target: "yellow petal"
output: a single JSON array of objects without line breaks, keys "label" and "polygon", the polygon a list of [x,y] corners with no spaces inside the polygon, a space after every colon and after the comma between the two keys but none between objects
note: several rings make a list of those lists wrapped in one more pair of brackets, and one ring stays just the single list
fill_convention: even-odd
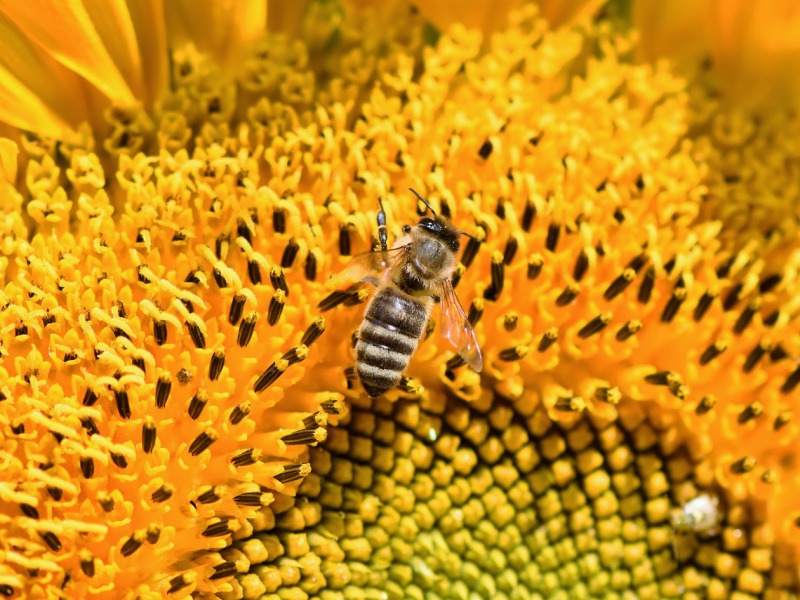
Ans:
[{"label": "yellow petal", "polygon": [[191,42],[200,50],[208,53],[217,58],[220,64],[227,65],[238,58],[243,50],[266,30],[267,18],[267,3],[263,0],[224,0],[217,2],[197,2],[193,0],[174,0],[165,5],[171,45],[173,49],[182,44]]},{"label": "yellow petal", "polygon": [[541,15],[545,18],[554,26],[572,23],[578,21],[591,17],[605,2],[605,0],[541,0],[539,1]]},{"label": "yellow petal", "polygon": [[[134,104],[135,97],[120,70],[112,58],[106,45],[112,33],[107,30],[112,25],[99,15],[94,14],[105,34],[101,36],[86,7],[78,0],[65,0],[61,2],[48,2],[44,0],[29,0],[31,1],[4,3],[0,8],[20,29],[23,33],[47,51],[54,59],[78,73],[95,86],[113,102],[121,104]],[[105,4],[103,10],[93,12],[103,13],[111,9]]]},{"label": "yellow petal", "polygon": [[667,3],[635,2],[633,9],[634,24],[641,34],[641,53],[648,59],[666,57],[685,67],[697,64],[708,56],[718,77],[721,90],[730,102],[751,107],[790,104],[800,98],[800,4],[786,0],[770,2],[750,2],[743,0],[678,0]]},{"label": "yellow petal", "polygon": [[480,29],[486,34],[500,29],[507,23],[508,13],[522,4],[522,0],[472,0],[468,1],[452,0],[443,0],[435,2],[418,1],[414,3],[422,15],[440,30],[445,30],[454,23],[461,23],[467,27]]},{"label": "yellow petal", "polygon": [[17,144],[11,140],[6,138],[0,138],[0,181],[11,183],[13,184],[16,180],[17,172],[17,162],[19,151]]},{"label": "yellow petal", "polygon": [[163,0],[126,0],[137,39],[140,56],[142,75],[146,91],[145,96],[146,104],[150,105],[167,86],[169,81],[168,43]]},{"label": "yellow petal", "polygon": [[80,78],[52,59],[49,55],[23,35],[16,26],[0,13],[0,120],[19,128],[54,137],[62,137],[70,128],[70,124],[76,124],[87,117],[82,101],[84,92]]},{"label": "yellow petal", "polygon": [[287,2],[284,0],[268,0],[268,26],[270,31],[282,32],[290,34],[295,33],[298,29],[303,17],[307,4],[307,0],[299,0],[291,2]]}]

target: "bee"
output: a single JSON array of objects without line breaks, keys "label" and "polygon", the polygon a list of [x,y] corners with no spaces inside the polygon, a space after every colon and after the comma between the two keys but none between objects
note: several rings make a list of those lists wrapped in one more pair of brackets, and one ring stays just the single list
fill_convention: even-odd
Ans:
[{"label": "bee", "polygon": [[719,503],[719,498],[710,494],[702,493],[687,502],[680,508],[674,509],[669,517],[675,536],[673,540],[673,548],[676,559],[678,559],[677,540],[677,535],[687,533],[699,533],[714,535],[715,529],[720,522]]},{"label": "bee", "polygon": [[482,368],[482,356],[476,336],[454,291],[451,279],[457,264],[461,232],[446,219],[438,215],[421,195],[411,190],[431,212],[432,217],[424,216],[414,226],[404,225],[402,237],[389,249],[385,213],[381,201],[377,217],[380,248],[356,257],[335,277],[335,281],[355,281],[374,285],[377,289],[368,302],[362,322],[357,332],[355,346],[356,372],[366,392],[372,397],[379,396],[397,385],[412,358],[425,331],[434,303],[440,302],[441,335],[448,340],[468,365],[478,373]]}]

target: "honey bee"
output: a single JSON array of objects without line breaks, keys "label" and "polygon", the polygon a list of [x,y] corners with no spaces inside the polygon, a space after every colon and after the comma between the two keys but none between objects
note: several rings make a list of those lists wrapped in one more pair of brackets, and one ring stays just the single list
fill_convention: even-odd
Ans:
[{"label": "honey bee", "polygon": [[404,225],[402,237],[389,249],[385,214],[382,204],[377,216],[380,249],[356,257],[335,277],[335,281],[355,281],[374,285],[378,288],[367,304],[363,320],[357,332],[355,346],[356,372],[366,392],[375,398],[398,384],[424,333],[434,304],[438,299],[441,307],[441,335],[448,340],[468,365],[478,373],[482,368],[482,356],[476,336],[454,291],[451,279],[456,267],[461,233],[446,219],[436,214],[426,200],[415,191],[411,190],[430,210],[432,217],[421,217],[415,226]]},{"label": "honey bee", "polygon": [[674,509],[669,517],[675,536],[673,540],[673,550],[678,560],[677,534],[694,533],[714,535],[715,529],[720,522],[719,503],[719,498],[710,494],[702,493],[687,502],[680,508]]}]

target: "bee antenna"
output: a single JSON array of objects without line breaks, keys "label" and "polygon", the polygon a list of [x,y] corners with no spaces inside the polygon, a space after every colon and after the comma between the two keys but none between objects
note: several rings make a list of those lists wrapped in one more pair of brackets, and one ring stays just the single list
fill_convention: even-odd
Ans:
[{"label": "bee antenna", "polygon": [[429,203],[428,203],[426,199],[422,197],[419,193],[412,188],[408,188],[418,199],[424,203],[426,207],[430,210],[433,215],[436,216],[436,213]]},{"label": "bee antenna", "polygon": [[465,232],[461,231],[460,230],[459,234],[467,237],[479,243],[480,243],[480,240],[475,236]]}]

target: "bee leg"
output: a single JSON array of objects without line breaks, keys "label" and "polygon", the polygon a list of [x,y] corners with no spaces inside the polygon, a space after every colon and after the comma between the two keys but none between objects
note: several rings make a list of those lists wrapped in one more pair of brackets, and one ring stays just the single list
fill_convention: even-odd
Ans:
[{"label": "bee leg", "polygon": [[386,223],[386,215],[382,203],[382,199],[379,197],[380,210],[377,214],[378,234],[381,250],[385,252],[388,248],[388,235]]}]

